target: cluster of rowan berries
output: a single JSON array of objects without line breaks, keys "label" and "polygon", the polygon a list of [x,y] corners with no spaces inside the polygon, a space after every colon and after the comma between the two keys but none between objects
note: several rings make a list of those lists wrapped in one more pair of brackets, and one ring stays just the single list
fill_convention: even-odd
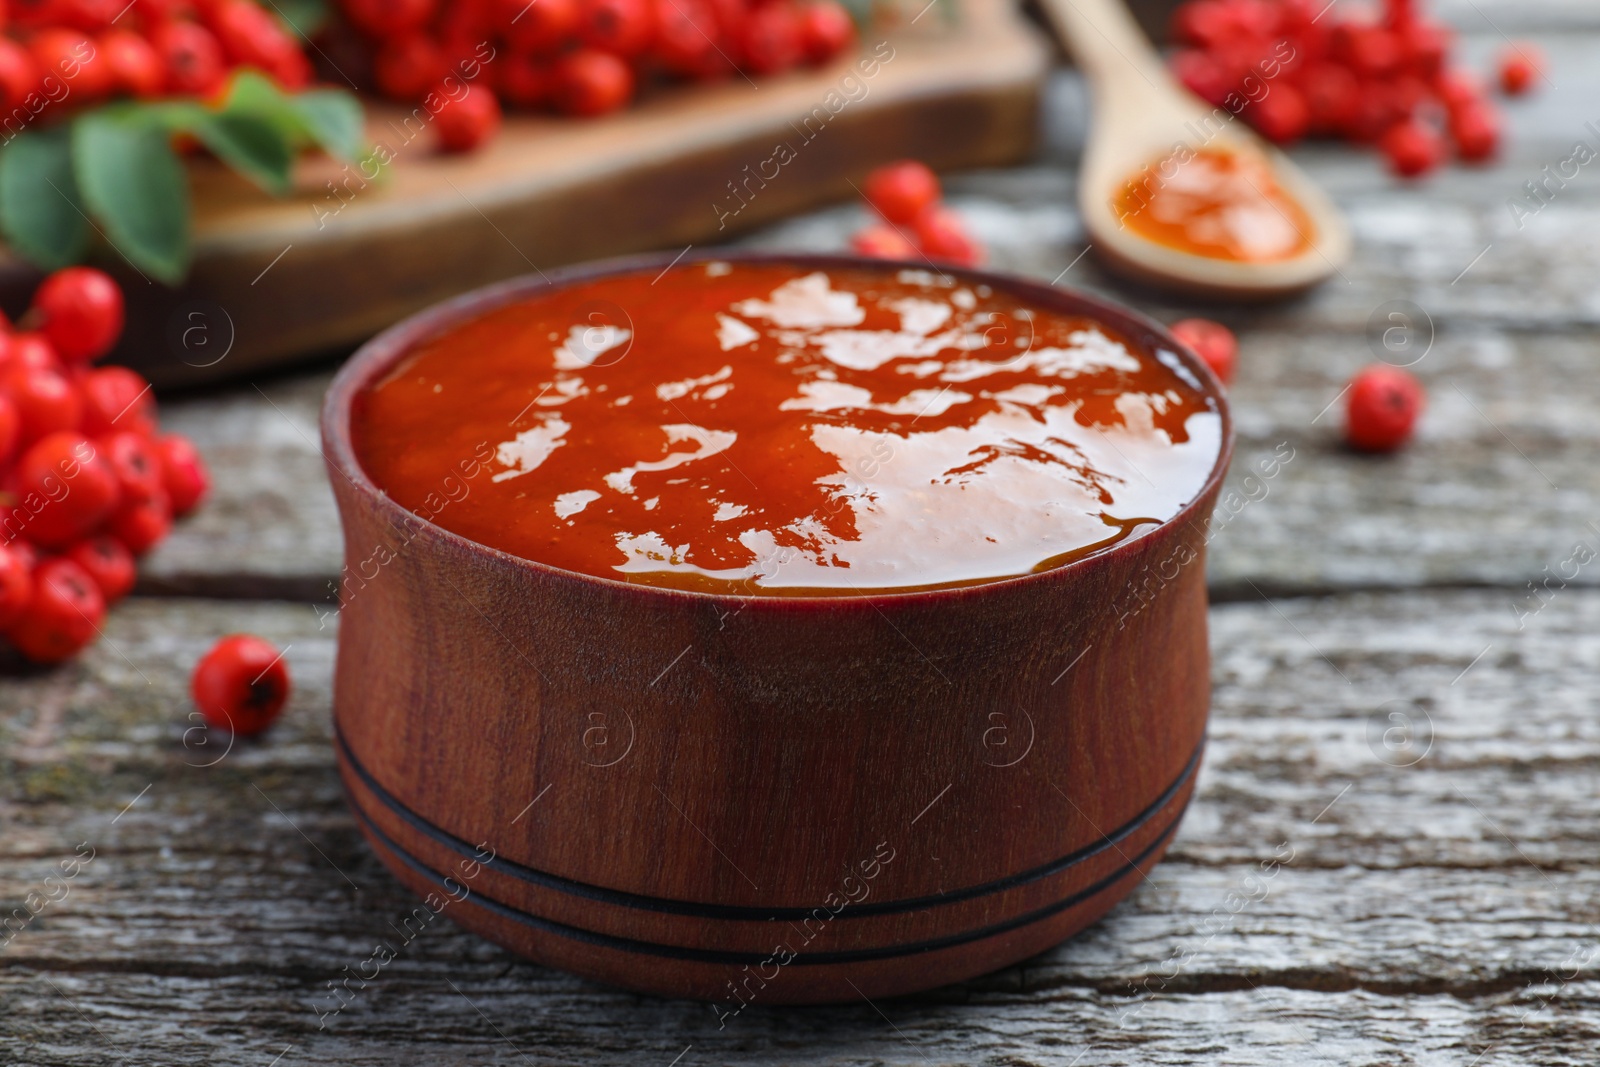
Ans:
[{"label": "cluster of rowan berries", "polygon": [[91,366],[114,345],[123,327],[123,295],[109,275],[92,268],[71,267],[50,275],[35,292],[31,309],[14,327],[0,316],[0,634],[28,659],[46,664],[68,658],[96,637],[109,605],[129,592],[136,578],[135,560],[167,536],[174,517],[192,511],[209,489],[209,473],[192,443],[180,435],[159,435],[151,387],[139,374],[123,366]]},{"label": "cluster of rowan berries", "polygon": [[868,174],[860,190],[884,222],[866,227],[852,236],[851,247],[862,255],[891,260],[930,260],[962,266],[980,266],[986,256],[982,247],[968,232],[959,216],[943,204],[941,187],[936,175],[928,166],[916,160],[904,160],[880,166]]},{"label": "cluster of rowan berries", "polygon": [[[408,103],[433,95],[449,101],[434,118],[443,147],[468,151],[491,138],[499,127],[501,105],[580,116],[602,115],[627,105],[642,80],[656,76],[708,81],[740,73],[766,76],[803,64],[820,64],[839,54],[856,39],[853,20],[838,0],[340,0],[344,16],[366,41],[373,85],[385,96]],[[445,91],[446,79],[481,70],[466,93]]]},{"label": "cluster of rowan berries", "polygon": [[[1189,0],[1173,12],[1172,35],[1183,48],[1173,56],[1172,67],[1180,82],[1207,102],[1238,114],[1271,141],[1288,144],[1310,134],[1378,145],[1396,174],[1414,178],[1442,164],[1452,144],[1456,156],[1467,162],[1484,161],[1497,153],[1502,122],[1481,81],[1451,64],[1452,35],[1445,27],[1422,16],[1413,0],[1386,0],[1378,15],[1336,7],[1325,0]],[[1500,83],[1508,95],[1526,91],[1539,73],[1540,59],[1532,45],[1511,45],[1501,60]]]},{"label": "cluster of rowan berries", "polygon": [[113,97],[208,96],[221,88],[233,67],[248,66],[264,71],[288,89],[302,88],[312,80],[312,67],[295,36],[273,12],[251,0],[12,0],[0,8],[4,35],[0,35],[0,108],[9,128],[23,124],[15,119],[19,108],[29,120],[47,107],[91,105]]}]

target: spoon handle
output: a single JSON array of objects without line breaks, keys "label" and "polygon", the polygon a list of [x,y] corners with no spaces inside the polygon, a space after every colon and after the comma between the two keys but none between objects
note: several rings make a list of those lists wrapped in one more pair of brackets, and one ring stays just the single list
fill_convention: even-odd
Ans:
[{"label": "spoon handle", "polygon": [[1042,0],[1045,10],[1078,65],[1098,87],[1115,82],[1119,87],[1143,85],[1159,93],[1167,81],[1167,76],[1161,60],[1122,0]]}]

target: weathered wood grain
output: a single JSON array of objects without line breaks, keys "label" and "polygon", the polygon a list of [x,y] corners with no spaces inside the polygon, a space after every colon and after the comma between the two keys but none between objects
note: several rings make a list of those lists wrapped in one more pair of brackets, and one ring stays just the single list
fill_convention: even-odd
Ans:
[{"label": "weathered wood grain", "polygon": [[341,562],[340,530],[320,450],[318,409],[331,373],[318,373],[271,379],[207,396],[189,396],[160,404],[162,428],[192,436],[213,471],[213,491],[202,508],[174,525],[173,534],[140,564],[140,592],[304,599],[336,599],[335,582]]},{"label": "weathered wood grain", "polygon": [[1496,29],[1508,33],[1516,33],[1588,30],[1600,29],[1600,10],[1586,0],[1532,0],[1516,3],[1499,0],[1439,0],[1428,7],[1447,23],[1465,31],[1482,32]]},{"label": "weathered wood grain", "polygon": [[[1146,1003],[1140,1015],[1160,1015],[1166,994],[1240,990],[1255,984],[1314,990],[1362,988],[1397,996],[1449,993],[1469,1000],[1514,989],[1544,972],[1594,980],[1600,929],[1593,905],[1600,876],[1592,866],[1581,872],[1540,872],[1530,867],[1441,873],[1440,869],[1282,868],[1266,878],[1254,863],[1209,868],[1171,859],[1110,916],[1075,939],[1017,967],[905,1000],[948,1003],[979,989],[1037,993],[1074,986]],[[332,1009],[325,985],[366,958],[377,941],[386,937],[415,969],[413,977],[445,987],[439,969],[478,962],[518,968],[529,981],[529,1001],[543,987],[590,984],[523,962],[442,919],[426,926],[426,936],[404,945],[398,926],[419,904],[364,851],[351,826],[336,827],[295,805],[310,799],[280,779],[271,795],[311,840],[301,839],[260,795],[240,818],[180,822],[167,830],[165,848],[102,841],[65,898],[42,911],[3,951],[0,979],[85,972],[154,974],[177,978],[271,975],[299,981],[314,1026],[313,1002]],[[8,863],[7,897],[42,885],[56,860],[45,856],[30,864]],[[231,831],[260,834],[260,844],[228,848],[195,842],[196,835]],[[375,996],[367,1009],[388,1022],[402,1017]],[[678,1002],[684,1019],[711,1013],[703,1003]],[[189,796],[242,806],[241,799],[191,789]],[[1315,851],[1314,844],[1290,841],[1303,847],[1295,862]],[[1280,841],[1261,851],[1269,859]]]},{"label": "weathered wood grain", "polygon": [[[1287,1045],[1306,1063],[1580,1063],[1600,1024],[1600,835],[1591,816],[1600,769],[1600,727],[1590,712],[1593,664],[1600,652],[1600,592],[1565,590],[1517,631],[1503,590],[1377,594],[1226,605],[1213,610],[1215,714],[1199,795],[1168,861],[1122,906],[1080,938],[1018,968],[910,1001],[861,1006],[792,1013],[752,1008],[719,1030],[710,1008],[607,991],[512,958],[446,923],[431,926],[321,1031],[317,1009],[332,1006],[327,984],[364,960],[413,904],[362,845],[340,797],[327,739],[333,627],[311,606],[135,599],[114,614],[106,639],[77,666],[0,687],[0,738],[6,762],[0,892],[7,913],[82,841],[97,850],[64,899],[46,908],[0,951],[0,982],[13,1009],[0,1018],[0,1040],[47,1040],[27,1062],[266,1063],[290,1044],[301,1061],[489,1063],[528,1057],[537,1062],[667,1062],[692,1044],[685,1063],[1078,1063],[1274,1063]],[[286,645],[298,688],[287,716],[266,740],[215,758],[185,732],[184,673],[217,632],[246,627]],[[1412,715],[1414,747],[1383,743],[1394,709]]]},{"label": "weathered wood grain", "polygon": [[[678,1007],[583,986],[532,981],[527,968],[457,965],[449,983],[417,980],[399,960],[369,993],[397,1007],[392,1020],[355,1009],[321,1033],[298,999],[299,983],[274,975],[197,979],[93,973],[56,976],[11,1017],[33,1064],[272,1064],[338,1063],[352,1067],[397,1064],[641,1064],[649,1067],[772,1064],[850,1067],[1080,1067],[1214,1063],[1242,1067],[1291,1063],[1322,1067],[1428,1064],[1452,1067],[1586,1067],[1591,1063],[1600,986],[1592,982],[1514,989],[1469,1001],[1447,994],[1396,997],[1362,990],[1311,991],[1273,986],[1167,996],[1161,1018],[1146,1012],[1125,1028],[1126,1006],[1093,991],[1069,987],[1046,994],[971,991],[957,1008],[891,1002],[845,1008],[780,1011],[752,1008],[720,1032],[709,1015],[684,1018]],[[179,1018],[135,1032],[118,1018],[149,1017],[164,1009]]]}]

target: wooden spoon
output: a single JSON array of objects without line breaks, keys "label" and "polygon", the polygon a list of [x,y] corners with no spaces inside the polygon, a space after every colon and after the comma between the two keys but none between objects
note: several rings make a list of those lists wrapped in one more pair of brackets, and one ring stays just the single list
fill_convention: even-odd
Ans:
[{"label": "wooden spoon", "polygon": [[[1189,292],[1235,299],[1263,299],[1301,291],[1337,272],[1350,256],[1349,226],[1325,193],[1289,159],[1256,136],[1226,108],[1211,108],[1178,85],[1120,0],[1041,0],[1057,30],[1093,87],[1094,113],[1080,174],[1079,202],[1088,236],[1110,267],[1142,281]],[[1282,191],[1300,203],[1311,223],[1309,232],[1297,225],[1310,246],[1289,258],[1260,262],[1214,258],[1176,249],[1144,237],[1119,220],[1112,199],[1143,169],[1171,156],[1178,146],[1252,155],[1269,165]]]}]

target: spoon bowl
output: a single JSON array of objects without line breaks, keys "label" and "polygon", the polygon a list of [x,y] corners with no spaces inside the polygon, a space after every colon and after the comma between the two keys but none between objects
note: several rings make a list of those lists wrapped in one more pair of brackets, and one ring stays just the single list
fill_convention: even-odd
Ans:
[{"label": "spoon bowl", "polygon": [[[1197,295],[1238,300],[1270,299],[1300,292],[1339,272],[1352,247],[1348,226],[1333,202],[1299,167],[1244,126],[1233,107],[1210,107],[1177,85],[1120,0],[1044,0],[1051,19],[1093,87],[1094,117],[1080,172],[1079,206],[1092,245],[1111,269],[1142,282]],[[1306,246],[1287,258],[1258,261],[1215,258],[1160,243],[1125,225],[1114,206],[1117,193],[1148,168],[1184,150],[1222,152],[1265,163],[1282,192],[1299,204],[1310,222],[1309,232],[1292,221]],[[1271,92],[1271,79],[1255,77],[1264,94]]]}]

